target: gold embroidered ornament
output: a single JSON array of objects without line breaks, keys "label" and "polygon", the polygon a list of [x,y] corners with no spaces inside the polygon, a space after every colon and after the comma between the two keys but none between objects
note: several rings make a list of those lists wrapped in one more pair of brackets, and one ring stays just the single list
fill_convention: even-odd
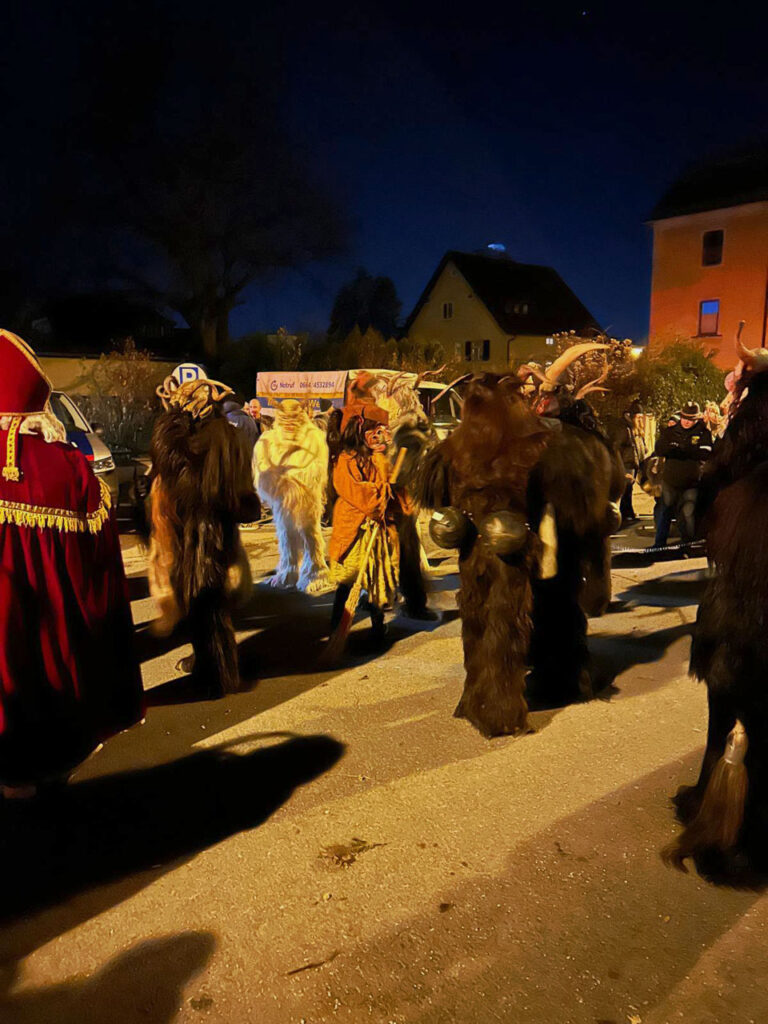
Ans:
[{"label": "gold embroidered ornament", "polygon": [[6,449],[6,463],[2,471],[3,479],[10,482],[19,482],[21,478],[21,471],[17,464],[18,435],[22,422],[22,417],[12,417],[9,428]]}]

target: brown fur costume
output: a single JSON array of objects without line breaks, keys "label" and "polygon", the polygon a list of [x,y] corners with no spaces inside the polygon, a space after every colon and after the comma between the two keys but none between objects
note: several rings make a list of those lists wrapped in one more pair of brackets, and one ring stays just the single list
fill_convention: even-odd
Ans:
[{"label": "brown fur costume", "polygon": [[[523,549],[513,558],[505,561],[491,552],[472,525],[458,553],[461,585],[459,596],[466,676],[464,691],[454,715],[468,719],[485,736],[518,733],[528,728],[525,680],[533,608],[532,577],[538,563],[539,544],[535,532],[529,532]],[[547,442],[547,430],[527,407],[516,388],[489,374],[471,381],[464,401],[462,422],[453,434],[427,452],[420,469],[416,490],[417,500],[428,509],[451,505],[467,514],[476,525],[489,513],[505,509],[525,514],[529,477]]]},{"label": "brown fur costume", "polygon": [[[187,619],[195,657],[195,673],[212,696],[237,690],[239,683],[236,645],[230,611],[233,595],[250,591],[250,575],[237,524],[258,519],[258,503],[252,484],[250,453],[241,433],[224,418],[215,393],[202,394],[201,389],[182,385],[190,390],[190,402],[175,394],[155,423],[151,446],[152,462],[150,576],[151,591],[160,604],[161,617],[156,624],[157,632],[170,632],[181,618]],[[206,386],[215,382],[194,382]]]},{"label": "brown fur costume", "polygon": [[765,679],[768,650],[768,534],[764,525],[768,502],[768,362],[765,356],[750,367],[741,382],[741,394],[725,434],[705,468],[699,498],[709,557],[716,568],[699,608],[691,655],[691,673],[707,683],[709,723],[706,749],[697,785],[680,789],[676,799],[678,814],[687,826],[679,839],[665,851],[665,858],[681,869],[689,856],[706,872],[742,875],[755,869],[764,875],[768,867],[768,692]]},{"label": "brown fur costume", "polygon": [[625,485],[625,472],[619,455],[602,431],[593,411],[584,399],[562,401],[559,420],[551,421],[550,440],[532,475],[529,496],[531,523],[537,529],[547,504],[554,509],[557,531],[557,573],[551,578],[537,580],[534,586],[534,631],[531,656],[533,690],[546,702],[561,703],[592,694],[587,643],[587,617],[602,615],[611,600],[610,535],[619,520],[618,503]]},{"label": "brown fur costume", "polygon": [[[547,421],[533,414],[521,393],[520,379],[485,376],[471,380],[464,403],[462,423],[454,433],[426,454],[420,469],[417,499],[429,508],[451,505],[469,515],[474,525],[459,550],[461,588],[459,597],[466,670],[465,689],[455,715],[468,718],[486,737],[526,730],[525,668],[531,665],[536,694],[558,703],[590,690],[587,668],[586,614],[601,614],[610,599],[610,562],[608,540],[612,527],[611,504],[617,502],[625,483],[621,463],[583,405],[571,410],[575,422]],[[491,553],[475,527],[486,514],[504,509],[528,515],[529,531],[522,552],[505,560]],[[557,540],[543,552],[539,535],[546,539],[554,526]]]}]

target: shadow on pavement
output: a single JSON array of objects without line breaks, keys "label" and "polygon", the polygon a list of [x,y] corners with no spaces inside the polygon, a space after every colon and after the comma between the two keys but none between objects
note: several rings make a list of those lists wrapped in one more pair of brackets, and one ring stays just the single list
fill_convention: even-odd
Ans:
[{"label": "shadow on pavement", "polygon": [[[693,625],[681,624],[649,633],[589,637],[593,683],[596,696],[604,699],[618,692],[614,685],[616,678],[635,666],[654,663],[661,660],[668,649],[673,643],[692,634]],[[645,684],[640,688],[643,693],[664,687],[670,680],[662,674],[650,684]],[[633,686],[633,694],[638,693],[638,687]]]},{"label": "shadow on pavement", "polygon": [[0,875],[5,881],[0,891],[0,917],[11,918],[60,902],[79,892],[155,868],[156,874],[235,833],[259,826],[289,799],[294,789],[319,777],[341,758],[345,746],[329,736],[293,737],[245,756],[221,750],[206,751],[146,770],[108,776],[72,784],[31,802],[6,803],[0,810]]},{"label": "shadow on pavement", "polygon": [[[455,609],[438,610],[438,618],[433,621],[414,620],[403,614],[389,614],[387,637],[381,642],[372,642],[367,626],[367,613],[360,608],[354,622],[360,625],[350,633],[345,653],[337,666],[322,667],[320,660],[328,635],[333,593],[310,597],[298,591],[277,590],[261,584],[254,588],[252,600],[234,617],[237,632],[257,631],[239,642],[238,647],[244,693],[260,680],[288,677],[303,677],[303,681],[297,682],[291,694],[303,692],[344,670],[380,658],[399,642],[417,633],[431,632],[459,617]],[[147,705],[158,706],[192,703],[207,699],[202,687],[187,674],[169,680],[147,691]],[[155,638],[145,626],[137,630],[137,644],[142,662],[172,650],[189,641],[182,624],[171,637]]]},{"label": "shadow on pavement", "polygon": [[703,596],[709,578],[707,570],[685,570],[675,573],[669,573],[659,577],[639,582],[621,592],[617,597],[616,603],[619,607],[610,609],[614,611],[630,610],[639,605],[661,607],[684,607],[698,604]]},{"label": "shadow on pavement", "polygon": [[[144,942],[117,957],[90,977],[71,980],[40,989],[27,989],[15,995],[9,992],[14,980],[14,969],[8,965],[0,978],[0,1024],[90,1024],[137,1024],[145,1022],[168,1024],[176,1018],[186,985],[205,965],[215,949],[215,938],[208,932],[189,932]],[[190,1001],[193,1009],[207,1009],[213,1001],[205,998]]]},{"label": "shadow on pavement", "polygon": [[[755,894],[712,887],[664,866],[658,852],[671,838],[673,815],[668,798],[687,771],[694,778],[701,754],[696,751],[630,783],[537,830],[515,845],[500,828],[498,844],[511,846],[502,869],[495,868],[498,851],[488,851],[483,842],[466,862],[455,860],[435,903],[400,919],[385,933],[341,953],[333,964],[333,997],[344,1006],[351,1021],[369,1015],[372,991],[376,1018],[424,1024],[484,1021],[513,1021],[518,1024],[567,1021],[571,1024],[619,1024],[630,1019],[672,1020],[652,1013],[759,898]],[[330,1014],[328,969],[306,976],[302,1008]],[[421,859],[429,860],[429,846],[417,832],[401,856],[417,878]],[[741,1020],[717,999],[718,977],[710,979],[715,1021]],[[360,990],[360,963],[375,965],[379,984]],[[524,823],[528,809],[522,802],[516,812]],[[513,786],[508,795],[513,812],[516,804]]]}]

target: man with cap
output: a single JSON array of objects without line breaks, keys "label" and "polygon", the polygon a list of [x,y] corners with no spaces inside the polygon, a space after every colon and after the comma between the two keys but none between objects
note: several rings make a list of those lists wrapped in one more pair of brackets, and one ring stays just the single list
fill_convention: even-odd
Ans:
[{"label": "man with cap", "polygon": [[0,783],[6,799],[33,796],[40,784],[63,779],[108,737],[138,722],[143,716],[143,696],[117,528],[111,511],[109,490],[94,475],[84,456],[66,442],[65,431],[50,409],[51,385],[30,347],[16,335],[0,329],[0,647]]},{"label": "man with cap", "polygon": [[660,434],[655,447],[655,454],[665,459],[662,475],[662,488],[661,501],[658,513],[655,546],[662,547],[666,545],[673,516],[677,514],[681,539],[687,543],[695,538],[695,523],[694,519],[697,491],[703,464],[712,454],[713,444],[712,436],[704,423],[699,405],[695,402],[689,402],[684,405],[675,418]]}]

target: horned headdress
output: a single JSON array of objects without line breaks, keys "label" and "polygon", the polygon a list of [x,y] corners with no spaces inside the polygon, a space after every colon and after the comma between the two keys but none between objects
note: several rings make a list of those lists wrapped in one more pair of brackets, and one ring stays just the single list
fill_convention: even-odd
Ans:
[{"label": "horned headdress", "polygon": [[[518,375],[523,379],[533,377],[539,381],[539,392],[544,393],[552,393],[562,386],[561,378],[570,365],[583,356],[595,351],[610,349],[610,345],[596,342],[584,342],[572,346],[555,359],[549,367],[544,370],[533,364],[525,364],[519,368]],[[574,396],[578,399],[584,398],[588,393],[598,390],[609,390],[600,386],[607,377],[609,370],[606,362],[603,372],[598,378],[582,386]]]},{"label": "horned headdress", "polygon": [[741,340],[741,334],[746,322],[742,320],[739,323],[736,335],[736,346],[737,352],[746,369],[756,372],[762,372],[768,369],[768,350],[764,348],[751,349],[746,347]]}]

